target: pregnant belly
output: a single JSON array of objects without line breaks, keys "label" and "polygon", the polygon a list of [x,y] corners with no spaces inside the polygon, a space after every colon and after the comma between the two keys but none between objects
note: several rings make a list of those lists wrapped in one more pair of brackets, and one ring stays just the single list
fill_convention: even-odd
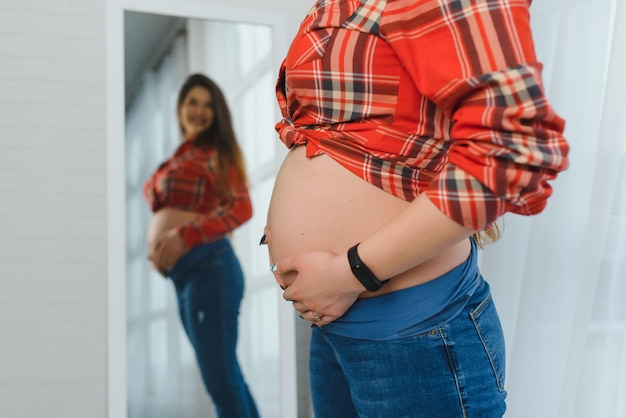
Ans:
[{"label": "pregnant belly", "polygon": [[161,209],[154,214],[151,220],[148,230],[147,242],[150,247],[155,243],[157,238],[163,233],[171,229],[184,224],[201,215],[199,213],[166,207]]},{"label": "pregnant belly", "polygon": [[[339,254],[346,252],[349,247],[367,238],[404,210],[409,203],[393,196],[370,184],[353,174],[326,155],[306,159],[304,145],[291,150],[285,159],[277,176],[268,212],[267,229],[269,255],[272,262],[308,250],[328,250]],[[433,258],[396,277],[376,295],[420,284],[438,277],[463,262],[469,254],[469,241],[463,241]],[[288,284],[294,277],[284,277]],[[362,296],[370,296],[367,292]]]}]

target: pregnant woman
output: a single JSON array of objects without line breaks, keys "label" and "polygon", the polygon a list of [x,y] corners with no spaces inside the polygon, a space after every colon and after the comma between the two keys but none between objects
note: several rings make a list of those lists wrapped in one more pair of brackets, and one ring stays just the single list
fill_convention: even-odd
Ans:
[{"label": "pregnant woman", "polygon": [[482,243],[498,237],[495,221],[507,212],[531,215],[542,211],[552,190],[548,182],[568,166],[568,145],[563,137],[564,121],[556,115],[545,96],[530,30],[528,1],[374,0],[319,0],[305,17],[281,67],[276,90],[284,119],[277,125],[280,138],[290,150],[275,181],[263,242],[267,243],[273,272],[284,291],[283,296],[313,326],[310,353],[310,375],[315,418],[388,417],[500,418],[505,410],[504,365],[505,353],[502,330],[487,283],[478,271],[477,252]]},{"label": "pregnant woman", "polygon": [[203,380],[221,418],[258,418],[256,406],[241,372],[236,355],[239,310],[244,288],[244,279],[240,265],[228,238],[228,233],[252,217],[252,207],[246,184],[246,174],[242,155],[236,140],[227,103],[219,87],[205,75],[195,74],[189,77],[180,90],[177,108],[183,141],[171,158],[162,163],[144,185],[144,194],[154,213],[149,229],[148,238],[149,257],[155,269],[172,280],[176,290],[181,321],[194,349]]}]

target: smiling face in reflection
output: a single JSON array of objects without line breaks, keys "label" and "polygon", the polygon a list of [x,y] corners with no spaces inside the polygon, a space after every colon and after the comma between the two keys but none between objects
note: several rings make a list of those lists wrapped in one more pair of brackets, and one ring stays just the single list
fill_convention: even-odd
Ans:
[{"label": "smiling face in reflection", "polygon": [[195,139],[201,132],[211,127],[214,120],[214,112],[211,93],[206,88],[199,86],[192,87],[180,105],[178,113],[185,140]]}]

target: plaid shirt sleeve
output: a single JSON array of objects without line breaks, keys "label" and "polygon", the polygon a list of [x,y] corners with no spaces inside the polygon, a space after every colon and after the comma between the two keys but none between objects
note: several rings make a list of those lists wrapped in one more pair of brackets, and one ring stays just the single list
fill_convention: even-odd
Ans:
[{"label": "plaid shirt sleeve", "polygon": [[231,196],[225,201],[218,205],[215,209],[204,215],[178,227],[178,231],[184,242],[187,248],[202,244],[211,242],[223,235],[233,230],[251,218],[252,214],[252,206],[248,190],[245,184],[239,176],[233,167],[230,176],[230,186]]},{"label": "plaid shirt sleeve", "polygon": [[564,122],[554,111],[545,96],[541,76],[541,65],[536,59],[530,26],[529,0],[318,0],[303,22],[281,67],[277,84],[277,96],[284,119],[275,126],[286,146],[305,144],[308,158],[324,153],[372,184],[400,198],[411,201],[423,192],[446,216],[473,230],[485,230],[507,211],[525,215],[536,214],[544,208],[552,190],[549,182],[568,165],[568,145],[563,136]]},{"label": "plaid shirt sleeve", "polygon": [[551,193],[550,180],[567,167],[568,144],[563,137],[564,121],[555,114],[545,96],[541,78],[541,65],[536,60],[530,25],[529,0],[473,0],[469,1],[435,0],[424,1],[404,0],[388,0],[380,28],[381,36],[389,42],[419,90],[453,121],[451,132],[452,145],[447,163],[424,192],[446,215],[461,224],[476,230],[486,229],[506,211],[528,215],[540,212]]}]

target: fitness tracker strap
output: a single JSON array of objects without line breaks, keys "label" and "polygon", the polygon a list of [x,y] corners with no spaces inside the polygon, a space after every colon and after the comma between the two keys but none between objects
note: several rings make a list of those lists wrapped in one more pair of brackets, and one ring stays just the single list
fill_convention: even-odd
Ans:
[{"label": "fitness tracker strap", "polygon": [[351,270],[354,275],[364,286],[368,291],[375,292],[382,288],[390,279],[380,281],[374,274],[362,261],[359,256],[357,251],[358,243],[349,249],[347,255]]}]

